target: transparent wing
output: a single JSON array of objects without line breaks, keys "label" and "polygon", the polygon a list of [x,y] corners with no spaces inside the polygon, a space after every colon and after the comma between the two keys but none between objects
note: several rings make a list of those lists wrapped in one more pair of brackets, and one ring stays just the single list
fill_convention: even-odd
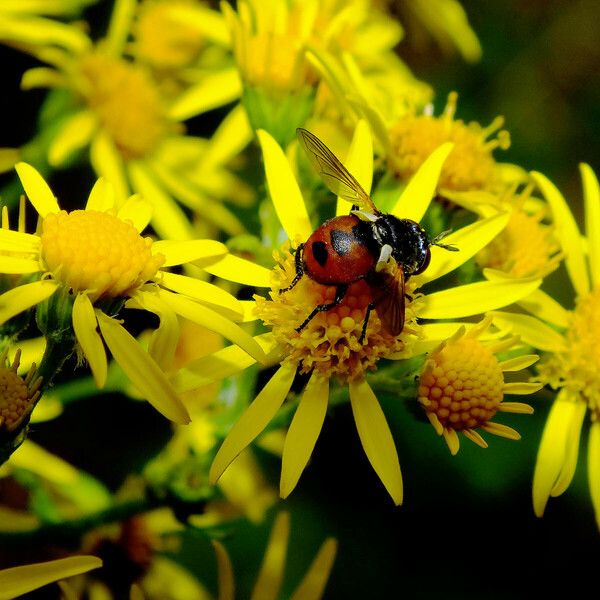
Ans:
[{"label": "transparent wing", "polygon": [[331,191],[351,203],[358,206],[361,210],[375,214],[379,214],[371,198],[356,179],[322,141],[306,129],[297,128],[297,135],[302,147],[313,167]]},{"label": "transparent wing", "polygon": [[384,328],[393,336],[397,336],[403,331],[405,316],[405,285],[404,272],[402,268],[398,267],[393,274],[384,274],[384,284],[372,287],[373,295],[375,304],[375,308]]}]

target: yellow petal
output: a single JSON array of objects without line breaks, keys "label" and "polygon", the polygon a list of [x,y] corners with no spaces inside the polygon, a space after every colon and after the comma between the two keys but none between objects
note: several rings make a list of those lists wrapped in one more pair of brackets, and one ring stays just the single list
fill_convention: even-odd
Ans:
[{"label": "yellow petal", "polygon": [[98,568],[102,566],[102,560],[93,556],[80,555],[46,562],[38,563],[5,569],[0,571],[0,600],[9,600],[53,582]]},{"label": "yellow petal", "polygon": [[118,218],[124,221],[129,221],[140,234],[149,224],[153,214],[153,206],[143,198],[138,195],[132,195],[126,200],[117,213]]},{"label": "yellow petal", "polygon": [[294,379],[296,371],[296,365],[284,364],[277,371],[246,410],[230,431],[219,449],[211,467],[208,480],[213,484],[217,481],[223,472],[236,457],[243,450],[261,433],[275,415],[286,398]]},{"label": "yellow petal", "polygon": [[563,390],[559,393],[550,410],[542,436],[536,460],[533,483],[533,505],[535,514],[539,517],[543,515],[546,504],[557,481],[563,469],[569,450],[567,443],[569,439],[570,425],[578,410],[578,401],[571,397]]},{"label": "yellow petal", "polygon": [[224,546],[218,540],[210,540],[215,550],[217,560],[218,578],[218,588],[219,592],[218,596],[218,600],[234,600],[235,592],[233,570],[230,558]]},{"label": "yellow petal", "polygon": [[597,177],[589,165],[582,163],[580,168],[583,184],[586,231],[588,242],[588,250],[591,280],[594,288],[600,287],[600,190]]},{"label": "yellow petal", "polygon": [[562,328],[566,328],[569,323],[569,312],[565,309],[555,300],[541,289],[537,289],[529,295],[517,302],[526,310],[541,319]]},{"label": "yellow petal", "polygon": [[202,266],[205,271],[223,279],[239,283],[256,287],[271,287],[271,270],[252,262],[236,256],[229,254],[216,261]]},{"label": "yellow petal", "polygon": [[587,463],[590,493],[595,514],[597,526],[600,530],[600,423],[596,421],[591,424],[588,445],[588,465]]},{"label": "yellow petal", "polygon": [[257,134],[263,153],[268,189],[280,222],[289,239],[293,240],[298,237],[303,240],[307,239],[312,232],[312,228],[303,198],[287,158],[279,145],[271,135],[263,130],[258,130]]},{"label": "yellow petal", "polygon": [[123,159],[109,135],[104,131],[100,129],[93,138],[90,147],[90,161],[97,175],[104,178],[113,185],[117,206],[120,206],[130,194],[124,167]]},{"label": "yellow petal", "polygon": [[366,380],[352,381],[349,385],[351,405],[360,439],[368,459],[396,505],[401,505],[403,497],[403,488],[401,472],[397,453],[393,438],[384,414],[372,390]]},{"label": "yellow petal", "polygon": [[39,272],[41,269],[39,261],[34,259],[22,258],[10,256],[0,256],[0,273],[9,274],[26,274]]},{"label": "yellow petal", "polygon": [[[190,391],[241,372],[257,362],[249,354],[237,346],[231,345],[210,355],[194,360],[176,374],[173,379],[173,384],[180,393]],[[253,338],[267,355],[276,348],[277,343],[271,332]],[[273,360],[268,361],[269,366],[279,363],[280,356],[276,356]]]},{"label": "yellow petal", "polygon": [[286,436],[283,454],[280,484],[280,496],[285,499],[294,489],[309,460],[323,425],[328,403],[329,387],[329,381],[314,372],[309,381],[302,395],[298,406]]},{"label": "yellow petal", "polygon": [[539,382],[510,382],[504,384],[503,389],[504,394],[515,395],[525,395],[532,394],[538,391],[544,387],[544,384]]},{"label": "yellow petal", "polygon": [[158,293],[161,300],[179,315],[208,329],[220,334],[243,349],[258,362],[262,362],[265,358],[263,351],[253,338],[236,324],[208,307],[180,295],[160,289]]},{"label": "yellow petal", "polygon": [[463,264],[493,240],[506,226],[510,217],[510,213],[500,213],[488,218],[479,220],[472,224],[462,228],[444,238],[443,243],[456,246],[460,251],[452,252],[436,246],[431,246],[431,261],[425,272],[414,279],[418,286],[423,282],[432,281],[450,272]]},{"label": "yellow petal", "polygon": [[282,583],[285,565],[290,527],[290,517],[288,512],[280,512],[276,517],[270,535],[268,545],[261,566],[261,568],[251,595],[251,600],[277,600]]},{"label": "yellow petal", "polygon": [[45,300],[55,292],[58,286],[53,280],[43,280],[28,284],[22,285],[12,289],[0,295],[0,325],[4,324],[6,321],[25,310],[32,307]]},{"label": "yellow petal", "polygon": [[79,293],[76,297],[73,305],[72,318],[73,329],[78,342],[89,364],[97,387],[102,388],[106,382],[107,370],[107,360],[104,345],[100,336],[97,330],[97,321],[92,303],[87,295]]},{"label": "yellow petal", "polygon": [[41,246],[41,241],[39,236],[25,233],[20,231],[15,231],[4,228],[0,228],[0,252],[9,252],[39,254]]},{"label": "yellow petal", "polygon": [[44,179],[36,169],[27,163],[19,162],[15,167],[24,189],[29,199],[40,216],[43,217],[50,213],[58,213],[60,210],[56,199],[50,188]]},{"label": "yellow petal", "polygon": [[249,123],[246,111],[241,104],[233,108],[220,124],[211,138],[210,143],[204,152],[202,160],[203,169],[210,170],[227,163],[234,158],[249,144],[253,137],[253,132]]},{"label": "yellow petal", "polygon": [[190,422],[190,418],[185,407],[163,372],[149,355],[129,333],[116,320],[106,316],[100,311],[96,311],[101,333],[111,353],[124,372],[144,398],[166,417],[177,423],[186,424]]},{"label": "yellow petal", "polygon": [[194,237],[192,225],[184,212],[173,198],[168,194],[149,170],[146,165],[140,162],[129,162],[128,171],[135,192],[141,195],[145,200],[151,204],[154,218],[152,224],[159,236],[165,239],[176,240],[188,240]]},{"label": "yellow petal", "polygon": [[115,203],[114,192],[113,186],[103,178],[101,177],[95,183],[88,197],[85,210],[93,210],[103,212],[110,210],[114,207]]},{"label": "yellow petal", "polygon": [[[348,170],[354,176],[365,191],[369,194],[371,190],[373,174],[373,142],[371,132],[367,121],[361,119],[357,123],[349,150],[345,160],[344,165]],[[349,202],[338,196],[336,212],[336,215],[348,214],[349,210]]]},{"label": "yellow petal", "polygon": [[241,96],[242,86],[237,69],[228,69],[205,76],[196,84],[187,88],[183,93],[179,94],[176,101],[172,103],[168,113],[169,117],[177,121],[183,121],[234,101]]},{"label": "yellow petal", "polygon": [[499,366],[500,366],[503,372],[512,372],[519,371],[526,368],[530,366],[539,360],[539,356],[534,354],[532,355],[524,355],[509,359],[499,362]]},{"label": "yellow petal", "polygon": [[565,264],[574,287],[579,296],[586,294],[590,288],[590,283],[586,266],[581,235],[573,215],[563,196],[553,183],[541,173],[532,172],[532,176],[550,205],[552,210],[555,229],[566,257]]},{"label": "yellow petal", "polygon": [[290,600],[320,600],[323,596],[330,573],[333,566],[337,550],[337,540],[328,537],[322,545],[312,564],[294,593],[290,596]]},{"label": "yellow petal", "polygon": [[439,147],[426,159],[407,185],[390,213],[400,218],[407,218],[419,222],[425,213],[435,193],[444,162],[454,147],[452,143],[446,142]]},{"label": "yellow petal", "polygon": [[132,23],[137,7],[137,0],[116,0],[112,9],[107,33],[103,41],[103,50],[114,56],[120,56],[123,52],[129,35],[131,30]]},{"label": "yellow petal", "polygon": [[224,256],[228,253],[227,247],[220,242],[214,240],[204,239],[197,239],[195,240],[184,240],[180,241],[164,240],[160,240],[153,243],[152,248],[153,254],[161,253],[165,256],[165,261],[162,266],[166,267],[185,264],[191,262],[203,259],[217,259]]},{"label": "yellow petal", "polygon": [[228,29],[223,16],[218,12],[200,4],[189,5],[177,5],[175,4],[169,14],[169,18],[174,22],[196,30],[202,39],[207,39],[220,45],[227,47],[230,42],[230,37]]},{"label": "yellow petal", "polygon": [[244,312],[241,303],[232,295],[221,288],[205,281],[182,275],[163,272],[159,280],[161,286],[192,298],[199,302],[207,305],[228,318],[238,321],[242,319]]},{"label": "yellow petal", "polygon": [[442,435],[447,445],[452,456],[455,456],[458,452],[460,448],[460,441],[456,430],[452,429],[444,428],[442,431]]},{"label": "yellow petal", "polygon": [[521,340],[527,344],[544,351],[554,352],[561,351],[565,346],[564,338],[556,331],[535,317],[523,314],[495,311],[491,313],[494,324],[502,330],[509,331],[519,336]]},{"label": "yellow petal", "polygon": [[425,319],[450,319],[479,314],[509,305],[534,291],[541,283],[541,279],[534,280],[522,280],[488,281],[469,284],[427,295],[424,298],[425,306],[418,316]]},{"label": "yellow petal", "polygon": [[38,88],[43,88],[66,87],[66,83],[65,76],[54,68],[42,67],[38,67],[29,69],[23,73],[21,80],[21,89],[25,91]]},{"label": "yellow petal", "polygon": [[93,112],[88,110],[83,110],[68,118],[63,124],[53,139],[48,149],[48,161],[51,166],[55,167],[63,164],[74,153],[90,143],[94,131],[97,126],[97,119]]}]

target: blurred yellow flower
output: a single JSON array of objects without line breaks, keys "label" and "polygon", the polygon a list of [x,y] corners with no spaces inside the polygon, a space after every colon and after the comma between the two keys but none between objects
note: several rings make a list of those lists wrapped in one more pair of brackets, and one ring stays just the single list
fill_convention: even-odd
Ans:
[{"label": "blurred yellow flower", "polygon": [[490,421],[497,412],[507,412],[529,414],[533,413],[533,408],[525,403],[503,401],[504,394],[531,394],[539,390],[544,384],[520,382],[504,383],[504,372],[518,371],[531,365],[538,359],[537,355],[521,355],[500,362],[496,356],[497,352],[511,350],[519,340],[514,336],[485,343],[478,338],[489,328],[492,321],[491,316],[466,332],[463,326],[428,356],[421,373],[418,399],[437,434],[443,436],[452,454],[456,454],[460,448],[457,432],[461,432],[468,438],[483,448],[487,448],[487,444],[477,429],[516,441],[521,437],[513,428]]},{"label": "blurred yellow flower", "polygon": [[[140,235],[150,219],[153,207],[138,197],[130,197],[118,211],[115,207],[112,187],[101,179],[96,183],[89,196],[85,210],[62,211],[51,190],[38,172],[27,163],[18,163],[17,171],[26,192],[42,220],[40,234],[0,229],[0,271],[13,274],[43,274],[42,280],[15,286],[0,296],[0,323],[46,300],[60,290],[72,314],[72,325],[79,347],[89,363],[98,387],[104,386],[107,373],[107,362],[103,341],[136,387],[158,410],[174,421],[184,423],[190,420],[186,410],[161,369],[170,368],[178,333],[176,314],[180,314],[244,346],[260,360],[263,354],[256,342],[229,318],[241,318],[243,310],[235,298],[213,285],[182,275],[169,273],[161,268],[208,258],[217,259],[228,253],[224,245],[212,240],[168,241],[155,242]],[[150,354],[140,348],[139,344],[113,317],[126,301],[129,307],[147,309],[160,317],[160,326],[150,344]]]},{"label": "blurred yellow flower", "polygon": [[[411,278],[407,290],[405,327],[398,339],[383,332],[378,318],[373,314],[363,342],[359,340],[364,319],[364,292],[359,283],[337,308],[315,317],[300,333],[296,329],[320,297],[327,297],[329,290],[304,277],[289,294],[279,294],[279,290],[288,286],[295,274],[288,254],[272,272],[270,300],[258,298],[255,313],[272,325],[272,332],[258,337],[272,363],[282,364],[229,433],[212,464],[210,479],[215,482],[237,455],[261,433],[286,399],[297,371],[311,374],[288,432],[284,448],[280,492],[284,498],[293,490],[309,459],[323,423],[328,402],[330,378],[334,378],[349,386],[350,398],[360,438],[369,460],[396,504],[402,502],[402,480],[394,442],[383,413],[365,375],[382,358],[399,359],[423,352],[425,347],[418,338],[422,337],[435,346],[458,328],[456,323],[435,330],[417,324],[416,319],[456,319],[506,305],[539,287],[540,280],[511,280],[475,283],[426,295],[415,295],[413,291],[455,269],[481,249],[506,225],[508,214],[500,214],[479,221],[448,236],[447,241],[461,249],[454,254],[432,246],[430,266],[424,273]],[[259,132],[270,194],[283,227],[291,240],[305,240],[313,232],[302,196],[283,151],[266,132]],[[419,221],[430,203],[444,161],[452,147],[445,144],[433,153],[406,188],[391,212],[398,217]],[[242,370],[253,363],[241,358],[231,347],[182,371],[177,382],[183,389],[207,378],[217,379]],[[373,160],[370,131],[362,121],[357,128],[348,166],[361,165],[358,181],[369,191]]]}]

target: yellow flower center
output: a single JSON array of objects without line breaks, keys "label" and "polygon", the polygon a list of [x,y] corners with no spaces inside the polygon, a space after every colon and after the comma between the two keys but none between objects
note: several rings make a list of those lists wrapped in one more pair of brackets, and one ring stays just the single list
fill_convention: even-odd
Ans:
[{"label": "yellow flower center", "polygon": [[158,90],[146,71],[122,59],[95,53],[84,56],[79,66],[82,79],[82,92],[91,109],[96,113],[102,125],[107,131],[125,159],[141,158],[151,153],[165,136],[177,130],[177,125],[168,121]]},{"label": "yellow flower center", "polygon": [[136,55],[142,60],[159,69],[178,69],[186,66],[194,60],[204,45],[204,39],[198,34],[198,29],[187,24],[174,14],[178,9],[193,6],[193,2],[182,0],[147,0],[140,5],[138,17],[134,30]]},{"label": "yellow flower center", "polygon": [[10,432],[15,430],[26,416],[30,413],[40,395],[39,388],[42,382],[41,378],[36,376],[36,370],[34,365],[24,380],[16,374],[19,364],[20,350],[16,355],[12,366],[8,366],[7,360],[8,348],[0,356],[0,428]]},{"label": "yellow flower center", "polygon": [[[364,341],[360,341],[367,306],[373,297],[367,284],[361,280],[351,285],[342,302],[332,309],[317,314],[300,333],[295,330],[317,305],[332,302],[336,291],[335,286],[323,286],[304,275],[293,289],[280,294],[279,290],[288,287],[296,274],[293,256],[287,244],[280,253],[276,253],[275,258],[279,265],[273,270],[271,300],[256,296],[257,314],[271,329],[288,360],[299,365],[301,374],[315,371],[327,378],[334,376],[344,382],[363,377],[367,371],[374,370],[379,359],[403,351],[417,329],[412,303],[407,298],[405,325],[401,335],[395,338],[383,328],[376,311],[371,312]],[[409,283],[406,290],[410,294],[414,291]]]},{"label": "yellow flower center", "polygon": [[587,401],[591,411],[593,420],[600,420],[600,374],[599,370],[600,360],[600,312],[598,308],[600,301],[600,289],[597,289],[578,299],[576,307],[572,314],[569,328],[565,334],[566,349],[561,352],[556,352],[538,366],[540,379],[556,388],[565,387],[581,396]]},{"label": "yellow flower center", "polygon": [[[391,127],[389,133],[391,148],[388,163],[393,172],[404,181],[408,181],[433,151],[443,143],[449,141],[454,143],[454,148],[446,160],[439,181],[439,188],[457,191],[480,189],[496,189],[500,183],[492,151],[498,147],[506,149],[510,144],[508,131],[498,131],[504,122],[499,116],[488,127],[482,128],[476,121],[466,124],[461,120],[453,120],[456,109],[457,94],[449,94],[447,105],[442,116],[436,117],[429,115],[408,115],[402,118]],[[496,137],[489,137],[497,132]]]},{"label": "yellow flower center", "polygon": [[151,250],[152,240],[148,237],[142,238],[130,222],[121,220],[114,214],[92,210],[76,210],[69,213],[62,211],[48,214],[43,220],[41,240],[42,244],[42,257],[48,270],[55,278],[74,291],[87,293],[93,301],[101,297],[112,298],[126,295],[153,277],[165,260],[162,254],[153,255]]},{"label": "yellow flower center", "polygon": [[458,430],[472,429],[485,424],[495,415],[503,398],[504,381],[501,367],[493,353],[476,339],[470,338],[462,338],[447,345],[430,356],[424,368],[418,392],[418,399],[428,413],[434,413],[443,427]]},{"label": "yellow flower center", "polygon": [[559,246],[553,235],[553,227],[541,223],[543,216],[530,214],[521,209],[514,209],[505,229],[487,246],[477,256],[477,262],[482,267],[488,267],[504,271],[516,277],[539,276],[545,276],[558,265],[559,259],[557,255]]}]

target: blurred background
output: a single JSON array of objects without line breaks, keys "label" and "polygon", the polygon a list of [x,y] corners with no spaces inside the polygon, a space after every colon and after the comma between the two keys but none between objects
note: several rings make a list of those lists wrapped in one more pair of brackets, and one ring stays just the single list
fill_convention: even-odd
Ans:
[{"label": "blurred background", "polygon": [[[378,394],[396,440],[405,484],[404,506],[395,509],[360,448],[349,404],[330,412],[310,463],[293,495],[282,505],[292,514],[292,530],[284,588],[291,591],[327,534],[339,539],[339,550],[325,599],[372,598],[527,598],[563,588],[575,590],[594,583],[595,566],[600,555],[600,543],[590,501],[585,468],[586,437],[583,433],[579,467],[569,491],[550,502],[543,520],[535,518],[531,505],[531,482],[536,453],[552,394],[549,390],[533,398],[534,416],[504,415],[501,421],[518,429],[523,439],[518,443],[494,437],[486,451],[466,441],[454,458],[426,421],[415,418],[414,407],[400,403],[391,395]],[[578,162],[586,161],[597,171],[600,167],[600,3],[595,0],[465,0],[461,1],[483,48],[482,60],[471,65],[438,45],[407,18],[402,1],[392,2],[407,31],[397,51],[418,76],[436,89],[436,113],[442,109],[449,91],[459,92],[458,118],[488,124],[497,114],[503,115],[513,143],[501,158],[547,174],[564,193],[578,215],[582,213]],[[117,489],[128,473],[138,471],[169,437],[169,425],[152,408],[107,394],[68,406],[59,420],[34,426],[31,439],[100,479],[112,489]],[[2,91],[0,95],[0,146],[19,146],[32,137],[45,91],[19,92],[20,75],[35,62],[11,49],[0,48]],[[249,597],[274,513],[261,525],[242,522],[225,540],[235,569],[238,598]],[[176,557],[214,592],[216,588],[216,562],[208,539],[189,533]],[[68,191],[83,199],[87,194],[89,173],[76,171],[54,174],[51,180],[59,198]],[[0,561],[21,553],[30,561],[52,540],[28,540],[22,545],[0,541]],[[271,481],[278,481],[279,460],[259,450],[258,457]],[[107,12],[104,1],[88,11],[102,29]],[[47,590],[30,594],[30,598],[50,597]],[[221,115],[218,111],[210,116],[216,125]]]}]

